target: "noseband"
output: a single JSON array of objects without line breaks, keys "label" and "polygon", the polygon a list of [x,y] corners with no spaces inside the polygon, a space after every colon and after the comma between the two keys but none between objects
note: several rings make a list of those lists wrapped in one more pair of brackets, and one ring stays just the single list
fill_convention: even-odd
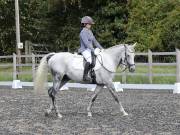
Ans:
[{"label": "noseband", "polygon": [[[135,64],[130,64],[128,60],[127,59],[127,48],[124,44],[125,50],[125,59],[123,61],[121,58],[120,63],[121,64],[126,66],[126,69],[128,66],[128,68],[132,66],[135,66]],[[133,53],[135,52],[131,52],[129,53]],[[126,63],[127,63],[127,64],[126,65]]]}]

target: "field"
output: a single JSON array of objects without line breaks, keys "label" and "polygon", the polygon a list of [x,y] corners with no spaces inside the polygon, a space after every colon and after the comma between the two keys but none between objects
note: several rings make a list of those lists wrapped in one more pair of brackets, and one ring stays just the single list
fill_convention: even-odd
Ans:
[{"label": "field", "polygon": [[0,134],[5,135],[18,135],[20,134],[25,135],[40,134],[47,135],[51,134],[66,135],[132,135],[180,135],[180,95],[172,94],[172,91],[162,91],[158,90],[156,91],[148,90],[150,91],[136,90],[124,90],[123,94],[119,91],[118,96],[122,103],[125,109],[129,114],[127,117],[124,117],[119,114],[118,107],[108,91],[105,88],[98,96],[92,109],[93,114],[93,118],[88,118],[86,108],[90,100],[90,96],[94,93],[89,91],[76,89],[67,91],[61,91],[57,96],[57,103],[59,107],[60,111],[63,116],[63,119],[57,119],[53,113],[50,117],[45,117],[44,114],[49,105],[49,99],[47,94],[35,95],[31,89],[16,90],[8,89],[0,89],[1,98],[0,99]]},{"label": "field", "polygon": [[[176,81],[176,77],[174,76],[153,76],[153,83],[162,84],[174,84]],[[165,67],[159,66],[154,66],[153,69],[153,73],[164,74],[166,73],[171,74],[176,74],[176,67],[174,66],[163,66]],[[11,81],[13,80],[13,76],[12,71],[13,71],[11,67],[7,68],[8,67],[2,68],[1,66],[0,71],[0,81]],[[148,76],[133,76],[129,75],[128,77],[127,75],[127,79],[126,83],[130,83],[145,84],[149,83]],[[21,70],[23,72],[27,72],[19,75],[19,79],[22,81],[32,81],[32,71],[31,67],[22,67]],[[148,67],[144,66],[136,66],[136,70],[135,73],[141,73],[148,74]],[[116,76],[115,75],[114,81],[121,81],[122,83],[122,76],[118,76],[120,75]],[[118,68],[117,73],[119,73],[122,71],[119,69]],[[49,76],[49,81],[51,81],[51,76]],[[28,72],[30,73],[27,73]]]}]

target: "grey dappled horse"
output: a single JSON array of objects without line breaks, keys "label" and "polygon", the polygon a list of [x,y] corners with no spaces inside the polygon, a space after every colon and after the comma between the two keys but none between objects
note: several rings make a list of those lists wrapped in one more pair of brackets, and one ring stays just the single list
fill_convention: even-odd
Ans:
[{"label": "grey dappled horse", "polygon": [[[52,111],[53,110],[55,111],[57,116],[61,118],[62,116],[59,112],[56,105],[55,94],[59,91],[62,86],[66,84],[69,80],[73,80],[77,82],[83,83],[83,69],[79,70],[75,69],[72,65],[72,61],[76,54],[74,54],[67,52],[62,52],[58,53],[50,53],[46,55],[42,58],[39,66],[37,72],[34,87],[36,91],[41,91],[45,89],[45,84],[47,83],[47,79],[48,69],[50,70],[53,78],[53,85],[48,91],[49,96],[52,102],[49,109],[47,110],[46,115],[49,115]],[[125,111],[119,100],[113,84],[113,78],[115,74],[116,70],[119,65],[123,65],[128,68],[130,72],[134,72],[135,70],[134,58],[135,54],[134,48],[136,44],[136,42],[134,45],[120,44],[106,49],[97,56],[96,65],[99,61],[100,65],[100,69],[95,70],[96,78],[97,85],[93,95],[89,104],[87,108],[88,114],[88,116],[92,116],[91,109],[92,106],[95,100],[103,87],[106,86],[112,95],[115,100],[119,105],[120,112],[124,115],[128,115]]]}]

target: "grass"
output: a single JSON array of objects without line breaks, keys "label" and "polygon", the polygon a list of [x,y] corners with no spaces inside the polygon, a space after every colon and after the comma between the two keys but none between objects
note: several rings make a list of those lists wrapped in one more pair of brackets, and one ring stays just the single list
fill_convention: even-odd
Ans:
[{"label": "grass", "polygon": [[[152,71],[153,74],[176,74],[176,67],[174,66],[153,66]],[[133,72],[132,75],[127,75],[126,78],[126,83],[144,84],[150,83],[149,82],[149,77],[147,76],[141,76],[139,75],[133,76]],[[176,76],[153,76],[152,82],[156,84],[172,84],[176,82]],[[136,69],[135,73],[139,73],[148,74],[148,67],[146,66],[137,66]],[[120,80],[119,81],[123,82],[122,77],[123,76],[116,75],[114,79],[114,81]],[[118,72],[120,72],[120,69],[118,69]]]},{"label": "grass", "polygon": [[[153,67],[152,71],[154,75],[156,73],[161,74],[176,74],[176,67],[174,66],[153,66]],[[12,67],[0,67],[0,81],[12,81],[13,79],[13,73],[12,75],[13,70]],[[149,79],[148,76],[141,76],[137,75],[137,76],[128,75],[127,77],[126,75],[126,83],[144,84],[149,83]],[[158,84],[172,84],[176,82],[176,77],[174,76],[153,76],[153,83]],[[31,81],[33,80],[32,75],[32,71],[31,67],[23,67],[22,66],[21,71],[25,72],[24,71],[28,72],[27,71],[30,73],[23,74],[19,74],[18,79],[20,79],[22,81]],[[137,66],[136,69],[135,73],[141,73],[148,74],[148,67],[146,66]],[[116,75],[114,79],[114,81],[121,81],[122,83],[122,76],[118,75]],[[48,78],[49,81],[53,80],[52,79],[51,75],[49,75]],[[117,71],[117,74],[119,71],[119,73],[121,72],[119,68]],[[127,70],[126,72],[128,72]]]}]

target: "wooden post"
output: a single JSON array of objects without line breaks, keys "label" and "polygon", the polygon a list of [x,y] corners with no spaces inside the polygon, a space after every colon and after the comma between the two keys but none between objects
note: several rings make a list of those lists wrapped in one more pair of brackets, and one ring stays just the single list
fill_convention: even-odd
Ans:
[{"label": "wooden post", "polygon": [[[27,41],[26,39],[25,44],[25,55],[30,55],[32,53],[29,53],[29,51],[30,41]],[[25,61],[26,63],[30,63],[30,58],[29,57],[25,57]]]},{"label": "wooden post", "polygon": [[[21,51],[19,47],[20,42],[21,44],[20,39],[20,27],[19,12],[19,0],[15,0],[15,17],[16,31],[16,52],[18,57],[17,58],[17,62],[20,66],[21,62],[21,56],[20,58],[21,54]],[[20,71],[21,70],[19,66],[18,65],[17,69],[19,73]],[[18,76],[17,77],[18,79]]]},{"label": "wooden post", "polygon": [[29,41],[29,49],[28,47],[29,52],[27,53],[32,54],[32,42]]},{"label": "wooden post", "polygon": [[17,74],[16,66],[16,62],[17,64],[16,59],[16,55],[17,54],[13,53],[13,80],[17,80],[17,75],[16,72]]},{"label": "wooden post", "polygon": [[35,56],[32,52],[32,73],[33,83],[35,79],[35,64],[36,64],[35,60]]},{"label": "wooden post", "polygon": [[176,82],[179,83],[180,83],[180,50],[178,49],[176,49]]},{"label": "wooden post", "polygon": [[122,83],[126,84],[126,80],[127,78],[126,73],[126,69],[122,74]]},{"label": "wooden post", "polygon": [[152,84],[152,62],[153,62],[152,58],[152,54],[151,50],[148,50],[148,71],[149,83]]}]

